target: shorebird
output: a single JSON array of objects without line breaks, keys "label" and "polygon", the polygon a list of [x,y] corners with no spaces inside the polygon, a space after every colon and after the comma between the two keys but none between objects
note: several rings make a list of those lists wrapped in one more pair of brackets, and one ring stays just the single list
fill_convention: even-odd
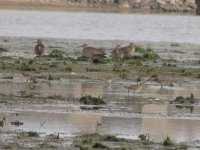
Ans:
[{"label": "shorebird", "polygon": [[142,75],[139,75],[137,79],[136,78],[137,84],[139,83],[143,83],[148,81],[151,77],[150,75],[146,74]]},{"label": "shorebird", "polygon": [[93,59],[104,58],[105,58],[105,52],[99,49],[92,47],[91,47],[86,44],[84,44],[80,47],[83,47],[82,56]]},{"label": "shorebird", "polygon": [[4,116],[3,118],[0,122],[0,126],[3,127],[4,125],[6,120]]},{"label": "shorebird", "polygon": [[112,52],[112,58],[114,59],[116,59],[119,60],[117,59],[122,60],[124,57],[124,53],[121,49],[121,46],[119,45],[117,45]]},{"label": "shorebird", "polygon": [[42,40],[37,40],[37,44],[35,46],[35,52],[37,56],[41,56],[45,49],[45,47],[42,42]]},{"label": "shorebird", "polygon": [[135,52],[135,48],[133,43],[130,43],[129,46],[123,47],[118,50],[123,51],[124,57],[127,58],[128,58],[134,55],[132,54]]},{"label": "shorebird", "polygon": [[140,84],[132,84],[128,86],[124,86],[124,89],[125,87],[128,91],[128,96],[129,98],[129,94],[130,90],[133,90],[134,94],[135,97],[135,93],[137,93],[141,91],[143,87],[143,83],[138,83]]}]

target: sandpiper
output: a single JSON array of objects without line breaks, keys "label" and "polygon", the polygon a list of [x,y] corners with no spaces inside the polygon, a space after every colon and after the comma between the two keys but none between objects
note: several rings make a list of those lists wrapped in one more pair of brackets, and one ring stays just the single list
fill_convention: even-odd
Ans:
[{"label": "sandpiper", "polygon": [[132,57],[135,51],[135,48],[133,43],[130,43],[129,46],[123,47],[118,50],[123,51],[124,55],[125,59],[126,58]]},{"label": "sandpiper", "polygon": [[37,43],[35,47],[35,52],[37,56],[41,56],[43,53],[45,49],[45,47],[42,42],[42,40],[37,40]]},{"label": "sandpiper", "polygon": [[137,84],[139,83],[143,83],[148,81],[151,77],[151,76],[147,74],[142,74],[144,75],[139,75],[137,79],[136,78]]},{"label": "sandpiper", "polygon": [[83,47],[82,56],[93,59],[101,58],[105,58],[105,52],[99,49],[92,47],[91,47],[86,44],[84,44],[80,47]]},{"label": "sandpiper", "polygon": [[128,96],[129,98],[129,94],[130,90],[133,90],[134,94],[135,97],[135,93],[137,93],[141,91],[143,87],[143,83],[138,83],[140,84],[132,84],[128,86],[124,86],[124,88],[128,89]]},{"label": "sandpiper", "polygon": [[113,59],[122,60],[124,57],[124,53],[121,49],[121,46],[119,45],[117,45],[112,52],[112,57]]}]

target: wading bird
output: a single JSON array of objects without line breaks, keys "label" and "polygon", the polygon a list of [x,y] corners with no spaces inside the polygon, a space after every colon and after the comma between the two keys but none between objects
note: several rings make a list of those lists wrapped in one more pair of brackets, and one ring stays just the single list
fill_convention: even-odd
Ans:
[{"label": "wading bird", "polygon": [[113,59],[122,60],[124,57],[124,53],[121,49],[121,46],[119,45],[117,45],[112,52],[112,57]]},{"label": "wading bird", "polygon": [[86,44],[84,44],[80,47],[83,47],[82,56],[93,59],[104,58],[105,58],[105,52],[99,49],[92,47],[91,47]]},{"label": "wading bird", "polygon": [[134,97],[136,92],[137,93],[141,91],[143,87],[143,83],[138,83],[140,84],[132,84],[128,86],[124,86],[124,89],[125,87],[128,91],[128,96],[129,98],[129,93],[131,89],[134,93]]},{"label": "wading bird", "polygon": [[139,75],[137,79],[136,78],[137,84],[139,83],[143,83],[148,81],[151,77],[150,75],[146,74],[142,75]]},{"label": "wading bird", "polygon": [[41,56],[43,53],[45,49],[45,47],[42,42],[42,40],[37,40],[37,44],[35,46],[35,53],[37,56]]},{"label": "wading bird", "polygon": [[133,43],[130,43],[129,46],[123,47],[119,49],[119,50],[123,52],[125,58],[127,58],[132,57],[135,51],[135,48]]}]

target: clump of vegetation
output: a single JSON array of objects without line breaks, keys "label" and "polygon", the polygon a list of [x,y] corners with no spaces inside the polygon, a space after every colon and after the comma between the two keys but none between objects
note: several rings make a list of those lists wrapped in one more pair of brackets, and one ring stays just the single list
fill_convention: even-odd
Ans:
[{"label": "clump of vegetation", "polygon": [[167,136],[164,140],[163,143],[164,146],[174,146],[174,144],[171,139]]},{"label": "clump of vegetation", "polygon": [[127,69],[123,69],[119,72],[119,76],[123,79],[127,79],[128,77],[129,71]]},{"label": "clump of vegetation", "polygon": [[84,56],[81,56],[77,58],[77,61],[88,61],[90,59]]},{"label": "clump of vegetation", "polygon": [[154,60],[158,58],[159,57],[155,51],[153,49],[149,48],[146,49],[139,46],[136,46],[135,51],[141,54],[142,56],[143,57],[147,59]]},{"label": "clump of vegetation", "polygon": [[52,134],[48,135],[48,138],[53,139],[59,139],[59,134],[55,135],[56,134]]},{"label": "clump of vegetation", "polygon": [[100,107],[92,107],[80,106],[81,110],[98,110],[102,108]]},{"label": "clump of vegetation", "polygon": [[20,64],[18,68],[19,70],[24,71],[35,71],[35,69],[31,66],[33,62],[32,60],[24,59],[23,58],[20,62]]},{"label": "clump of vegetation", "polygon": [[137,52],[141,54],[145,54],[146,50],[146,49],[139,46],[136,46],[135,48],[135,52]]},{"label": "clump of vegetation", "polygon": [[60,95],[52,95],[47,97],[49,99],[62,100],[65,98]]},{"label": "clump of vegetation", "polygon": [[1,61],[0,64],[0,68],[3,69],[8,69],[12,67],[12,64],[6,62],[6,63],[3,61]]},{"label": "clump of vegetation", "polygon": [[163,65],[161,66],[168,67],[177,67],[177,65],[175,64],[167,63],[163,63]]},{"label": "clump of vegetation", "polygon": [[51,62],[48,67],[53,68],[59,67],[58,66],[58,62]]},{"label": "clump of vegetation", "polygon": [[100,58],[96,57],[98,58],[93,58],[92,61],[94,64],[104,64],[108,62],[108,60],[103,57],[98,57]]},{"label": "clump of vegetation", "polygon": [[141,134],[137,137],[139,137],[141,141],[148,142],[150,141],[150,136],[147,134]]},{"label": "clump of vegetation", "polygon": [[195,99],[193,94],[191,93],[190,97],[187,97],[185,98],[181,96],[175,97],[177,98],[173,101],[176,103],[183,104],[187,103],[185,104],[190,103],[195,103]]},{"label": "clump of vegetation", "polygon": [[177,148],[179,149],[183,149],[181,150],[186,149],[188,148],[187,144],[183,143],[180,143]]},{"label": "clump of vegetation", "polygon": [[8,50],[2,47],[0,47],[0,52],[7,52]]},{"label": "clump of vegetation", "polygon": [[121,62],[119,63],[114,63],[113,70],[113,71],[118,72],[122,71],[121,70],[122,64]]},{"label": "clump of vegetation", "polygon": [[156,52],[152,49],[151,48],[147,48],[145,53],[144,56],[143,54],[144,58],[150,59],[154,59],[153,60],[157,58],[158,58],[158,56]]},{"label": "clump of vegetation", "polygon": [[11,76],[6,76],[2,78],[4,79],[13,79],[13,76],[9,75]]},{"label": "clump of vegetation", "polygon": [[59,58],[60,59],[64,57],[65,52],[62,51],[57,49],[54,49],[49,55],[49,57]]},{"label": "clump of vegetation", "polygon": [[102,149],[108,149],[108,147],[99,142],[96,142],[93,146],[93,148]]},{"label": "clump of vegetation", "polygon": [[84,96],[80,98],[80,103],[82,103],[86,105],[98,105],[107,104],[103,101],[104,100],[99,97],[98,98],[94,97],[93,97],[89,95],[90,96]]},{"label": "clump of vegetation", "polygon": [[39,134],[37,132],[33,132],[31,131],[26,133],[29,135],[27,136],[32,137],[39,137]]},{"label": "clump of vegetation", "polygon": [[172,42],[171,45],[171,47],[176,47],[180,46],[180,44],[175,42]]},{"label": "clump of vegetation", "polygon": [[128,64],[130,64],[134,66],[142,66],[143,65],[141,61],[139,60],[133,60],[133,61]]},{"label": "clump of vegetation", "polygon": [[93,68],[88,68],[87,66],[86,71],[89,72],[99,72],[100,70],[100,68],[95,68],[97,67]]},{"label": "clump of vegetation", "polygon": [[57,147],[53,145],[46,143],[41,143],[43,144],[39,144],[40,148],[54,149],[58,148]]},{"label": "clump of vegetation", "polygon": [[109,135],[105,136],[103,140],[106,141],[115,142],[124,141],[128,141],[126,139],[122,138],[117,138],[116,136],[112,135]]}]

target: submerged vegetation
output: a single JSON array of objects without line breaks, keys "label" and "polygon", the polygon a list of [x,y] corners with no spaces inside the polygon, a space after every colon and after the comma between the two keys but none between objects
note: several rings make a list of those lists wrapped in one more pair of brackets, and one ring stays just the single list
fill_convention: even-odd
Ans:
[{"label": "submerged vegetation", "polygon": [[0,53],[3,52],[7,52],[8,50],[6,48],[0,47]]},{"label": "submerged vegetation", "polygon": [[192,104],[198,101],[195,99],[193,94],[191,94],[190,97],[187,97],[185,98],[181,96],[175,97],[177,98],[173,101],[170,101],[170,103],[183,104]]},{"label": "submerged vegetation", "polygon": [[64,56],[65,52],[62,51],[57,49],[52,50],[54,51],[50,51],[52,52],[47,56],[61,59],[65,57]]},{"label": "submerged vegetation", "polygon": [[149,139],[146,135],[142,134],[139,136],[141,140],[128,140],[121,138],[119,138],[113,135],[102,135],[95,133],[93,134],[86,134],[79,136],[78,135],[75,139],[75,147],[77,147],[81,149],[82,150],[99,149],[114,150],[120,150],[139,149],[152,149],[153,147],[157,147],[157,149],[161,149],[166,150],[170,148],[171,149],[187,149],[188,146],[187,145],[183,143],[178,144],[173,143],[171,139],[167,136],[164,140],[163,143],[156,143],[149,141],[150,137]]},{"label": "submerged vegetation", "polygon": [[160,57],[158,55],[153,49],[149,48],[146,48],[146,49],[139,46],[136,46],[135,51],[139,53],[139,55],[140,53],[142,57],[146,59],[154,60]]},{"label": "submerged vegetation", "polygon": [[164,140],[163,143],[164,146],[174,146],[174,144],[170,138],[170,137],[167,136]]},{"label": "submerged vegetation", "polygon": [[106,104],[104,100],[102,98],[98,97],[99,98],[93,97],[89,95],[90,96],[82,96],[80,99],[80,103],[87,105],[101,105]]},{"label": "submerged vegetation", "polygon": [[31,131],[27,133],[29,137],[39,137],[39,134],[37,132],[33,132]]}]

